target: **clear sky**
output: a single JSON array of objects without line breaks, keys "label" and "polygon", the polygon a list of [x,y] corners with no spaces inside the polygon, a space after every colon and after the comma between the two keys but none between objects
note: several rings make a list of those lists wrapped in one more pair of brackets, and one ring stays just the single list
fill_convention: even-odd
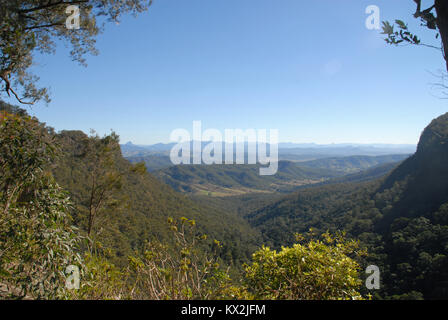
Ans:
[{"label": "clear sky", "polygon": [[412,0],[187,0],[155,0],[149,12],[137,17],[125,17],[120,25],[110,24],[98,39],[99,56],[88,58],[88,67],[84,68],[71,61],[63,45],[55,55],[36,56],[35,73],[41,76],[41,84],[51,87],[52,101],[49,105],[38,104],[29,112],[56,129],[78,129],[87,132],[92,128],[103,135],[113,129],[120,135],[123,143],[149,144],[169,141],[169,135],[175,128],[184,128],[192,132],[192,120],[201,120],[204,128],[279,129],[279,141],[328,143],[416,143],[422,130],[434,118],[448,111],[448,100],[439,99],[440,93],[430,85],[437,80],[431,73],[444,69],[441,53],[433,49],[409,46],[397,48],[386,45],[378,31],[369,30],[365,27],[366,7],[373,4],[380,7],[382,20],[401,18],[410,23],[411,29],[418,31],[429,41],[437,44],[432,33],[424,32],[412,15],[416,8]]}]

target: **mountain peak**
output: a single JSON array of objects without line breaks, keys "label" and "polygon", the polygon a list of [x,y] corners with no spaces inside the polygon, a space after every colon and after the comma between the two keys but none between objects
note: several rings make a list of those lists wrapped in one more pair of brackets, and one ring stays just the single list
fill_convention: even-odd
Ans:
[{"label": "mountain peak", "polygon": [[424,215],[430,212],[435,212],[443,203],[448,202],[448,112],[432,121],[424,130],[422,134],[415,154],[406,160],[392,172],[383,184],[380,191],[387,189],[391,189],[395,184],[401,184],[405,191],[399,202],[395,204],[397,216],[413,216]]},{"label": "mountain peak", "polygon": [[445,144],[445,148],[448,147],[448,113],[447,113],[433,120],[424,130],[421,136],[417,149],[417,154],[425,154],[430,153],[436,149],[442,148]]}]

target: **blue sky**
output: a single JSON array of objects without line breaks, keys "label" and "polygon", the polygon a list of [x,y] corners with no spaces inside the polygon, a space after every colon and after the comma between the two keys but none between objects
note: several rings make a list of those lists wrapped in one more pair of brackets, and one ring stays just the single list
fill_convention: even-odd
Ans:
[{"label": "blue sky", "polygon": [[121,142],[131,141],[137,144],[168,142],[171,131],[183,127],[191,132],[193,120],[201,120],[204,128],[279,129],[280,141],[327,143],[417,143],[420,133],[432,119],[448,111],[448,101],[436,97],[441,94],[430,85],[437,80],[431,73],[444,69],[441,53],[435,50],[421,47],[392,47],[385,44],[380,33],[365,28],[366,6],[373,4],[380,6],[382,21],[400,18],[409,22],[411,29],[419,31],[423,38],[434,44],[434,34],[422,30],[412,14],[416,9],[412,0],[318,0],[310,1],[288,0],[155,0],[150,10],[137,18],[125,17],[120,25],[110,24],[98,39],[99,56],[88,58],[88,67],[84,68],[71,61],[67,49],[61,46],[55,55],[37,56],[34,71],[41,76],[41,85],[51,87],[52,101],[49,105],[39,104],[32,108],[31,113],[57,130],[78,129],[87,132],[92,128],[103,135],[113,129],[121,136]]}]

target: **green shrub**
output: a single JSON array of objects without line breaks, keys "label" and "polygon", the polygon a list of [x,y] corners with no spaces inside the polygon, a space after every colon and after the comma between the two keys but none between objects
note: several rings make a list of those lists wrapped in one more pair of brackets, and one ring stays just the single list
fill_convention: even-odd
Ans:
[{"label": "green shrub", "polygon": [[354,241],[346,241],[343,236],[333,237],[328,234],[324,234],[324,241],[312,240],[304,244],[296,244],[291,247],[284,247],[278,252],[264,246],[253,254],[252,264],[246,267],[246,286],[255,299],[354,299],[361,299],[359,289],[362,284],[358,273],[359,265],[354,259],[349,257],[350,254],[361,254],[358,250],[358,243]]},{"label": "green shrub", "polygon": [[46,168],[55,156],[55,148],[45,127],[30,117],[0,113],[0,285],[2,289],[2,296],[8,298],[22,298],[49,299],[61,297],[65,290],[65,269],[70,265],[80,265],[81,261],[77,251],[80,240],[75,229],[70,226],[70,217],[69,213],[70,203],[67,194],[58,186],[47,172]]}]

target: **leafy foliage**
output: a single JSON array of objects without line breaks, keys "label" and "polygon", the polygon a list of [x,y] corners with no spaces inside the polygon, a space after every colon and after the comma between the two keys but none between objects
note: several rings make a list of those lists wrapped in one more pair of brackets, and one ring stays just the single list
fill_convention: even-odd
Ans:
[{"label": "leafy foliage", "polygon": [[64,271],[67,266],[73,264],[80,265],[81,261],[77,250],[81,239],[70,225],[69,209],[71,204],[67,196],[47,172],[47,164],[54,159],[55,149],[47,130],[34,119],[1,112],[0,117],[0,218],[0,282],[5,288],[5,297],[57,298],[64,294]]},{"label": "leafy foliage", "polygon": [[[72,46],[71,55],[72,59],[85,65],[85,58],[86,53],[97,54],[95,47],[95,38],[101,30],[100,18],[105,17],[111,21],[118,22],[121,16],[126,13],[136,14],[147,10],[152,1],[134,0],[117,1],[113,0],[68,0],[64,1],[28,0],[0,0],[0,80],[2,84],[2,91],[8,95],[12,93],[19,102],[31,104],[41,99],[50,100],[46,88],[37,88],[35,84],[39,78],[27,71],[33,63],[33,55],[35,51],[42,53],[53,53],[56,47],[55,43],[56,39],[67,41]],[[78,5],[80,17],[80,29],[68,29],[65,23],[69,15],[65,12],[70,5]],[[22,88],[22,93],[17,92],[17,88]]]},{"label": "leafy foliage", "polygon": [[223,271],[218,262],[216,251],[222,247],[219,241],[214,240],[212,250],[209,254],[201,250],[198,242],[207,240],[207,236],[196,234],[195,221],[182,217],[178,222],[170,218],[168,220],[174,239],[174,246],[167,245],[157,241],[148,242],[142,257],[130,257],[130,267],[136,279],[131,290],[134,298],[162,300],[171,299],[215,299],[224,298],[227,290],[231,285],[228,269]]},{"label": "leafy foliage", "polygon": [[400,20],[395,20],[396,25],[397,24],[399,31],[394,31],[394,25],[391,25],[388,21],[383,22],[383,34],[387,35],[385,41],[389,44],[397,45],[404,42],[415,45],[421,45],[421,41],[418,36],[409,32],[408,26],[404,22]]},{"label": "leafy foliage", "polygon": [[111,135],[101,138],[93,132],[91,136],[82,140],[83,147],[81,157],[85,158],[87,164],[88,179],[90,186],[88,190],[90,196],[87,203],[88,213],[88,218],[87,233],[90,237],[95,226],[95,223],[104,209],[109,208],[115,209],[119,204],[118,194],[121,188],[121,173],[114,167],[114,156],[117,152],[118,142],[118,137],[113,131]]},{"label": "leafy foliage", "polygon": [[347,241],[341,236],[333,237],[327,233],[323,235],[324,241],[312,240],[304,244],[295,244],[291,247],[282,247],[280,253],[265,246],[253,254],[253,263],[246,268],[246,280],[249,292],[253,292],[255,299],[275,299],[312,300],[323,299],[327,300],[336,299],[361,299],[359,291],[361,284],[359,273],[359,264],[348,255],[356,254],[359,245],[354,241]]},{"label": "leafy foliage", "polygon": [[435,0],[430,2],[434,3],[426,9],[422,9],[422,0],[413,0],[416,4],[416,11],[414,14],[414,18],[419,19],[422,26],[430,30],[436,30],[435,39],[441,39],[442,45],[441,47],[429,44],[422,43],[419,37],[415,34],[409,31],[407,24],[401,20],[395,20],[398,30],[395,29],[395,25],[387,21],[383,22],[383,32],[386,36],[385,41],[389,44],[395,45],[406,44],[424,46],[440,50],[446,62],[447,69],[448,71],[448,58],[447,54],[448,44],[448,4],[442,0]]}]

